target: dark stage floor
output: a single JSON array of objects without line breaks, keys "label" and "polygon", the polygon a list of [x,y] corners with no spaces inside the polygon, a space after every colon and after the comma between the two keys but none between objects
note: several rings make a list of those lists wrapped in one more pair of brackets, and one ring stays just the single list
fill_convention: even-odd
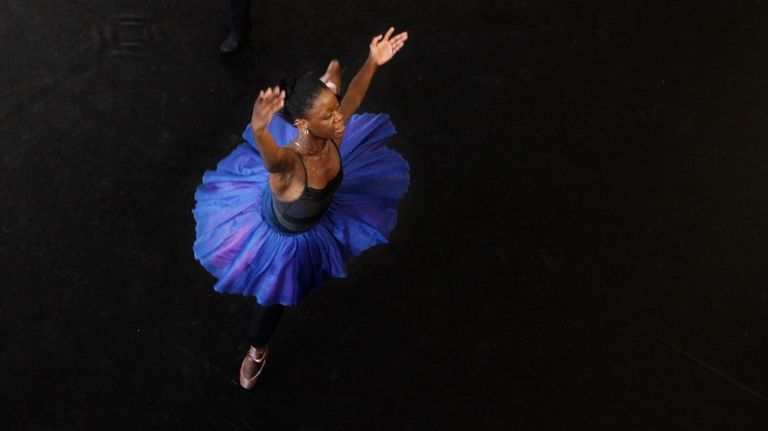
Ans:
[{"label": "dark stage floor", "polygon": [[[256,29],[245,52],[223,59],[217,49],[228,28],[225,1],[128,1],[42,0],[5,3],[0,18],[0,144],[0,273],[0,428],[4,430],[381,430],[768,429],[768,57],[767,2],[626,1],[272,2],[254,9]],[[253,392],[243,391],[236,382],[253,301],[212,292],[213,278],[193,259],[193,195],[203,173],[238,144],[257,91],[284,75],[313,69],[321,73],[330,58],[340,57],[348,80],[365,58],[370,38],[391,24],[410,33],[406,48],[378,72],[362,110],[389,113],[399,132],[391,143],[411,164],[411,183],[390,245],[375,248],[352,263],[348,279],[332,281],[286,315],[275,337],[265,378]]]}]

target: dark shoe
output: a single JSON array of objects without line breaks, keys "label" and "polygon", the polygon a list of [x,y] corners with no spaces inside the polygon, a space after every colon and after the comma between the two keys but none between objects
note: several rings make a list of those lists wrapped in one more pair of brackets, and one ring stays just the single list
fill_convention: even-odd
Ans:
[{"label": "dark shoe", "polygon": [[255,348],[251,346],[247,354],[242,363],[239,376],[240,384],[244,389],[249,390],[256,386],[256,385],[267,360],[269,352],[268,348],[265,346],[266,349],[262,355],[258,356]]},{"label": "dark shoe", "polygon": [[228,36],[220,45],[220,52],[225,54],[234,52],[240,49],[244,44],[246,40],[246,36],[245,35],[233,32],[231,32]]}]

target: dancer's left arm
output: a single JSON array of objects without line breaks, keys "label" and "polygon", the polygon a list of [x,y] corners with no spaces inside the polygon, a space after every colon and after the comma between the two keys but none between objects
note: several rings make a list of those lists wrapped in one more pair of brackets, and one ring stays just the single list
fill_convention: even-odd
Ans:
[{"label": "dancer's left arm", "polygon": [[339,110],[343,117],[346,123],[360,106],[367,92],[370,83],[378,67],[386,63],[393,58],[396,53],[403,47],[405,42],[408,38],[407,32],[403,32],[392,37],[394,31],[394,27],[390,27],[384,35],[378,35],[373,38],[369,46],[369,55],[366,61],[349,84],[347,91],[340,105]]}]

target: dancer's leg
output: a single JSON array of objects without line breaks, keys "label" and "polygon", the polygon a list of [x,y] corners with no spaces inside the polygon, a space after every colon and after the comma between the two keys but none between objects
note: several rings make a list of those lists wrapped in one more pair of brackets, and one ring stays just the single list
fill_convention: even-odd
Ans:
[{"label": "dancer's leg", "polygon": [[252,389],[257,383],[266,362],[269,352],[267,345],[277,325],[283,314],[284,306],[278,304],[264,307],[257,303],[251,323],[249,338],[250,346],[248,352],[241,365],[240,374],[240,385],[246,389]]},{"label": "dancer's leg", "polygon": [[251,346],[255,347],[259,350],[268,344],[269,340],[277,326],[283,314],[284,306],[279,304],[264,307],[257,303],[255,307],[254,314],[250,324],[249,341]]}]

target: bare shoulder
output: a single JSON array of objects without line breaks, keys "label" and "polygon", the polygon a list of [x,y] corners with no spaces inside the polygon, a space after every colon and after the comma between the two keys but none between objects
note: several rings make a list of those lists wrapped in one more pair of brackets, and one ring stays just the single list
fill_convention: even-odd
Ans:
[{"label": "bare shoulder", "polygon": [[266,169],[272,174],[285,176],[289,175],[297,169],[300,165],[296,152],[289,147],[287,146],[277,148],[276,155],[272,164]]},{"label": "bare shoulder", "polygon": [[277,198],[283,200],[284,196],[293,194],[292,190],[298,187],[303,188],[305,172],[301,162],[299,154],[294,150],[287,146],[281,148],[281,159],[283,159],[282,168],[280,171],[271,173],[269,181],[271,189]]}]

